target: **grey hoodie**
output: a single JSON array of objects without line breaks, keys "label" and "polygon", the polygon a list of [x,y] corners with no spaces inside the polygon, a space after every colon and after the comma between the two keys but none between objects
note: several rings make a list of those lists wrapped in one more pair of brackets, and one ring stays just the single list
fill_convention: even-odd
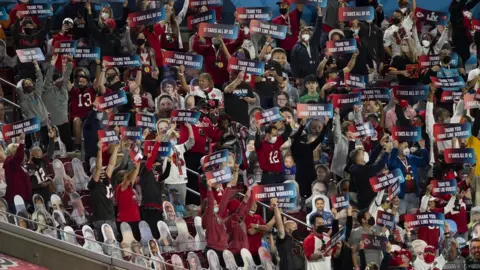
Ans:
[{"label": "grey hoodie", "polygon": [[46,108],[42,99],[43,89],[43,76],[41,70],[36,70],[36,79],[35,86],[34,90],[30,93],[25,93],[22,84],[23,80],[19,81],[16,88],[19,103],[22,112],[27,118],[31,118],[37,116],[40,118],[41,126],[46,126],[48,118],[48,113]]},{"label": "grey hoodie", "polygon": [[55,67],[51,65],[48,68],[45,76],[44,89],[42,97],[44,101],[46,108],[50,114],[51,118],[51,124],[55,126],[61,125],[68,122],[68,100],[69,96],[67,86],[73,67],[73,63],[69,62],[66,67],[63,74],[63,84],[61,88],[57,88],[53,83],[53,74]]}]

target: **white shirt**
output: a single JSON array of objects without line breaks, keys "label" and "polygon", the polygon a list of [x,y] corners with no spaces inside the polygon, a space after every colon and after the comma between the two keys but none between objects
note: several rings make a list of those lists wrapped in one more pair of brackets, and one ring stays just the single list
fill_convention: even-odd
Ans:
[{"label": "white shirt", "polygon": [[[186,148],[185,143],[178,145],[173,145],[176,151],[172,151],[172,156],[171,154],[172,159],[169,177],[165,180],[165,184],[185,184],[188,182],[187,177],[186,164],[185,166],[184,153],[186,152]],[[168,159],[164,159],[163,169],[164,171],[167,165]]]},{"label": "white shirt", "polygon": [[[475,79],[476,79],[476,78],[480,73],[480,69],[478,68],[472,70],[468,73],[468,77],[467,82],[469,82]],[[475,89],[478,89],[480,86],[480,80],[477,80],[475,86],[474,90]]]},{"label": "white shirt", "polygon": [[[328,256],[316,261],[310,261],[306,260],[306,269],[309,270],[327,270],[331,269],[331,256]],[[315,237],[315,250],[319,250],[321,249],[323,244],[321,239],[317,237]],[[324,235],[323,240],[324,240],[326,244],[330,239]]]},{"label": "white shirt", "polygon": [[[390,47],[391,45],[392,54],[392,58],[397,55],[401,55],[401,51],[400,44],[402,39],[406,37],[410,37],[413,24],[413,22],[410,17],[411,16],[407,16],[403,21],[401,27],[395,26],[397,25],[392,25],[385,31],[384,36],[384,47]],[[402,37],[401,31],[399,32],[402,28],[404,29],[405,33]]]},{"label": "white shirt", "polygon": [[[214,99],[219,100],[220,103],[223,104],[223,94],[219,89],[215,88],[214,88],[208,93],[208,98],[210,99]],[[194,87],[193,92],[191,89],[190,94],[191,95],[193,95],[198,96],[202,98],[206,98],[207,96],[205,93],[206,92],[202,90],[201,91],[199,87]]]}]

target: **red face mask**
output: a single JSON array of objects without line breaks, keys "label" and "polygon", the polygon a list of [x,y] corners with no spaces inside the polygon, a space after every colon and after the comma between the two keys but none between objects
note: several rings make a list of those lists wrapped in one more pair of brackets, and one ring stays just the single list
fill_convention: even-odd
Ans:
[{"label": "red face mask", "polygon": [[424,254],[424,261],[428,264],[429,264],[433,263],[435,259],[435,255],[431,254]]}]

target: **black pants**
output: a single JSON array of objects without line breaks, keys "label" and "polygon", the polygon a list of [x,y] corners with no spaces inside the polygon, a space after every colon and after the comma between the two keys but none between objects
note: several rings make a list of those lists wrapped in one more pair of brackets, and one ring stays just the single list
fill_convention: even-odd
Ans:
[{"label": "black pants", "polygon": [[154,208],[144,208],[142,211],[142,217],[145,222],[147,222],[150,227],[152,234],[155,239],[159,239],[160,237],[159,231],[157,225],[158,221],[159,221],[163,218],[162,211],[162,210]]},{"label": "black pants", "polygon": [[60,138],[61,140],[65,145],[67,152],[71,152],[72,150],[72,139],[71,128],[69,122],[67,122],[65,123],[57,126],[57,127],[59,131]]},{"label": "black pants", "polygon": [[[200,165],[200,160],[204,155],[204,154],[192,152],[186,152],[184,156],[185,157],[186,167],[190,169],[199,173],[202,173],[199,169]],[[187,187],[193,190],[197,191],[199,190],[198,183],[198,176],[190,172],[187,172],[188,180]],[[200,205],[200,197],[196,196],[197,195],[193,195],[191,196],[187,196],[186,199],[186,205],[192,204],[199,205]],[[187,193],[188,195],[188,190]]]},{"label": "black pants", "polygon": [[283,173],[273,173],[263,172],[262,175],[261,183],[262,185],[269,184],[277,184],[282,183],[285,181]]},{"label": "black pants", "polygon": [[225,262],[223,258],[223,251],[219,251],[214,249],[207,246],[205,249],[204,254],[205,258],[208,258],[207,253],[209,250],[213,250],[216,253],[220,263],[220,265],[223,267],[221,268],[225,268],[226,267]]}]

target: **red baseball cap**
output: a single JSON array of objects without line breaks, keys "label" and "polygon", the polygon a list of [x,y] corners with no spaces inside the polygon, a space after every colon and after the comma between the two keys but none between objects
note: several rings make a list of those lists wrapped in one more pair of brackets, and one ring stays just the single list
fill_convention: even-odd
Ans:
[{"label": "red baseball cap", "polygon": [[282,3],[290,4],[289,0],[280,0],[282,1],[278,1],[276,4],[276,5],[280,5]]}]

